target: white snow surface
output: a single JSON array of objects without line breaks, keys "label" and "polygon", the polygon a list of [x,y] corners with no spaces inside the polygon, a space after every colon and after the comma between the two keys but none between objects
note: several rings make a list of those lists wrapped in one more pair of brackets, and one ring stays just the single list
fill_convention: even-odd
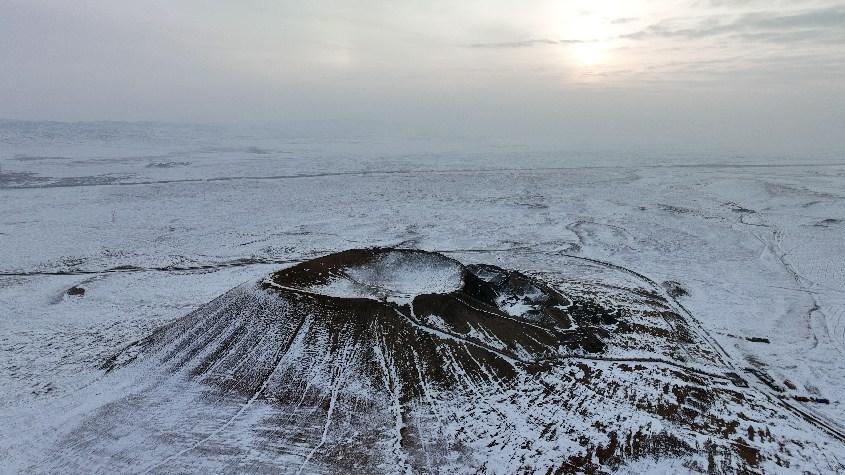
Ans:
[{"label": "white snow surface", "polygon": [[[467,262],[484,262],[538,273],[564,283],[569,279],[590,280],[592,270],[564,256],[593,259],[635,272],[656,282],[677,281],[689,292],[678,300],[732,358],[766,374],[788,396],[827,399],[829,404],[795,401],[795,405],[839,427],[845,426],[845,238],[845,162],[801,157],[789,161],[724,157],[616,156],[599,167],[591,156],[514,148],[463,152],[447,144],[427,145],[421,138],[409,145],[356,140],[327,142],[280,138],[264,130],[245,133],[150,124],[71,124],[0,122],[0,472],[28,470],[49,445],[44,442],[57,426],[78,424],[90,411],[135,388],[118,388],[100,380],[99,364],[111,354],[243,282],[253,282],[283,266],[342,249],[370,246],[402,246],[438,251]],[[393,297],[453,288],[454,274],[436,266],[411,282],[380,276]],[[674,461],[642,461],[623,468],[627,471],[680,472]],[[342,295],[356,290],[340,280],[321,290]],[[152,452],[135,451],[139,468],[154,462]],[[845,460],[845,446],[829,443],[830,457]],[[350,275],[367,280],[372,269],[352,269]],[[118,434],[131,446],[142,434]],[[150,426],[188,420],[180,416],[171,421],[149,420]],[[67,295],[72,286],[86,289],[83,296]],[[251,423],[238,418],[231,430]],[[212,407],[189,409],[212,414]],[[224,422],[208,418],[208,427]],[[813,471],[826,473],[823,463]]]}]

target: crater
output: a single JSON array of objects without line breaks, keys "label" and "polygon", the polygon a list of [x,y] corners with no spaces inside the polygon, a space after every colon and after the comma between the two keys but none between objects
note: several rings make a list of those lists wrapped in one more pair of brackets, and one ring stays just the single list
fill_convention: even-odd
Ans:
[{"label": "crater", "polygon": [[274,274],[267,281],[276,288],[297,290],[337,298],[363,298],[406,305],[419,295],[434,294],[446,294],[460,290],[464,284],[465,268],[458,262],[439,254],[413,250],[381,249],[360,249],[347,251],[306,262]]}]

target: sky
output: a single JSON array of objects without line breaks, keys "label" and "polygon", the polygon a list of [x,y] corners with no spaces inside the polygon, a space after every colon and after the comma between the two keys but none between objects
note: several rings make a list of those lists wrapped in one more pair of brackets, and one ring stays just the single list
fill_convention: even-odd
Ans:
[{"label": "sky", "polygon": [[0,119],[81,121],[92,120],[293,124],[306,128],[356,130],[369,135],[404,133],[463,136],[590,149],[698,150],[728,153],[835,154],[845,153],[845,1],[806,0],[578,1],[429,1],[147,0],[139,2],[104,0],[1,0],[0,5]]}]

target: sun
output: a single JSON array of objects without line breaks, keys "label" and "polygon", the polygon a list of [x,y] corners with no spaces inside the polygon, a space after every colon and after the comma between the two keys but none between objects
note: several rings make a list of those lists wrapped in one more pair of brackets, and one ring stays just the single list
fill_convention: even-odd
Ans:
[{"label": "sun", "polygon": [[574,58],[579,65],[586,66],[595,66],[603,62],[607,59],[607,51],[605,45],[599,42],[585,42],[574,45],[572,50]]}]

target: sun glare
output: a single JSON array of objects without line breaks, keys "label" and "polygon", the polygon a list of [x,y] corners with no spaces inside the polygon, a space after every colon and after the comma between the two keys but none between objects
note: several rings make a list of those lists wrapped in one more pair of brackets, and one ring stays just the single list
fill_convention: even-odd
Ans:
[{"label": "sun glare", "polygon": [[606,61],[607,53],[605,47],[600,43],[582,43],[574,45],[573,50],[574,57],[577,63],[584,66],[594,66]]},{"label": "sun glare", "polygon": [[586,16],[582,15],[572,18],[568,18],[561,27],[559,35],[571,41],[568,50],[573,64],[584,67],[589,66],[597,66],[607,62],[610,45],[608,41],[613,37],[614,32],[605,15],[601,15],[596,12]]}]

